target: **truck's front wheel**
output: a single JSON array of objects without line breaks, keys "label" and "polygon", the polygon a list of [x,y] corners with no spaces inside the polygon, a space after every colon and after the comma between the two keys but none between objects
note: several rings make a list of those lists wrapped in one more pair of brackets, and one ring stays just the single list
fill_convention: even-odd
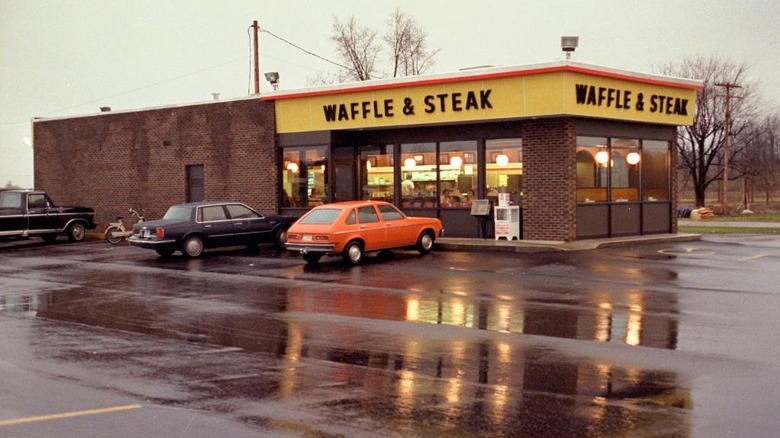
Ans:
[{"label": "truck's front wheel", "polygon": [[73,223],[68,229],[67,235],[70,242],[80,242],[84,240],[85,234],[85,228],[83,224],[79,223]]}]

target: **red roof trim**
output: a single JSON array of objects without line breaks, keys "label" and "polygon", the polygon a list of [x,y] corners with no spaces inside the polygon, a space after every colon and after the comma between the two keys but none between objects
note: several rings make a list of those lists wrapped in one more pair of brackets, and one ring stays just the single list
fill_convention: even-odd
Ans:
[{"label": "red roof trim", "polygon": [[410,87],[494,79],[510,77],[517,77],[556,72],[569,72],[580,73],[653,85],[667,86],[677,88],[693,90],[701,90],[703,85],[681,83],[670,80],[656,79],[628,74],[606,71],[570,65],[535,68],[524,70],[505,71],[471,75],[440,78],[435,78],[388,83],[359,85],[354,87],[294,92],[277,95],[263,95],[260,100],[277,100],[353,93]]}]

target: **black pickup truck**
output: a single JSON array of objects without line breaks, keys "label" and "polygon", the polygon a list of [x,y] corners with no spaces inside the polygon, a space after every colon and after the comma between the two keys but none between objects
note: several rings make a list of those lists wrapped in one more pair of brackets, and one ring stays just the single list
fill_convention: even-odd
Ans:
[{"label": "black pickup truck", "polygon": [[85,230],[95,228],[94,218],[95,214],[93,208],[81,207],[59,207],[54,204],[45,192],[33,190],[19,190],[14,189],[0,191],[0,237],[10,237],[27,238],[31,236],[39,236],[48,242],[52,242],[61,234],[67,235],[71,242],[83,241],[85,235]]}]

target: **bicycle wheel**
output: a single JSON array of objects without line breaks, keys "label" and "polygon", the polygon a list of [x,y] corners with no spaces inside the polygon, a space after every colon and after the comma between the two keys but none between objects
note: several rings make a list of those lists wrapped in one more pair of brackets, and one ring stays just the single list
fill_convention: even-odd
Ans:
[{"label": "bicycle wheel", "polygon": [[113,226],[106,229],[105,234],[106,240],[110,243],[115,245],[120,243],[124,237],[121,235],[122,229],[121,231],[119,227]]}]

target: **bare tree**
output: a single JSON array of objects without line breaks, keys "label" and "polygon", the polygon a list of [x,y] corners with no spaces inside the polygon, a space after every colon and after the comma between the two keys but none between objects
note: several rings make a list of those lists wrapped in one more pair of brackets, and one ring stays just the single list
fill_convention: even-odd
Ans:
[{"label": "bare tree", "polygon": [[[678,148],[680,167],[690,175],[694,190],[696,206],[704,206],[706,190],[714,182],[722,179],[724,167],[725,113],[726,105],[723,89],[715,84],[722,83],[740,84],[738,97],[730,99],[730,133],[729,162],[735,162],[737,157],[741,156],[747,145],[746,141],[734,142],[733,139],[744,138],[743,132],[756,112],[757,99],[754,85],[746,79],[748,68],[745,64],[736,64],[716,57],[707,58],[695,57],[660,67],[661,73],[673,76],[701,79],[704,83],[703,89],[698,93],[693,125],[679,128],[678,133]],[[744,175],[740,172],[729,172],[729,180],[738,179]]]},{"label": "bare tree", "polygon": [[780,170],[780,114],[776,113],[749,123],[736,142],[745,144],[745,154],[734,164],[744,176],[742,207],[749,209],[753,199],[754,188],[763,191],[765,203],[769,204],[772,198],[772,193],[777,190],[778,182],[778,170]]},{"label": "bare tree", "polygon": [[400,8],[396,8],[389,22],[389,29],[383,38],[391,53],[390,60],[392,67],[392,77],[416,75],[423,74],[435,65],[434,57],[440,50],[429,51],[426,43],[427,35],[423,28],[410,16],[404,13]]},{"label": "bare tree", "polygon": [[347,70],[346,75],[341,75],[341,79],[363,81],[371,79],[375,74],[375,64],[381,49],[381,45],[377,38],[377,32],[367,27],[359,25],[353,15],[347,22],[341,22],[338,18],[334,19],[332,40],[336,43],[339,55],[342,60],[352,70]]},{"label": "bare tree", "polygon": [[[424,74],[436,64],[434,59],[440,50],[430,50],[427,46],[427,35],[423,28],[410,16],[396,8],[388,24],[388,32],[380,39],[376,31],[357,23],[354,16],[343,22],[334,17],[332,40],[336,43],[338,54],[344,68],[335,75],[320,74],[307,80],[310,85],[325,85],[353,80],[362,81],[388,76],[393,77]],[[377,61],[384,50],[388,52],[389,67],[390,73],[386,75],[379,72]]]}]

